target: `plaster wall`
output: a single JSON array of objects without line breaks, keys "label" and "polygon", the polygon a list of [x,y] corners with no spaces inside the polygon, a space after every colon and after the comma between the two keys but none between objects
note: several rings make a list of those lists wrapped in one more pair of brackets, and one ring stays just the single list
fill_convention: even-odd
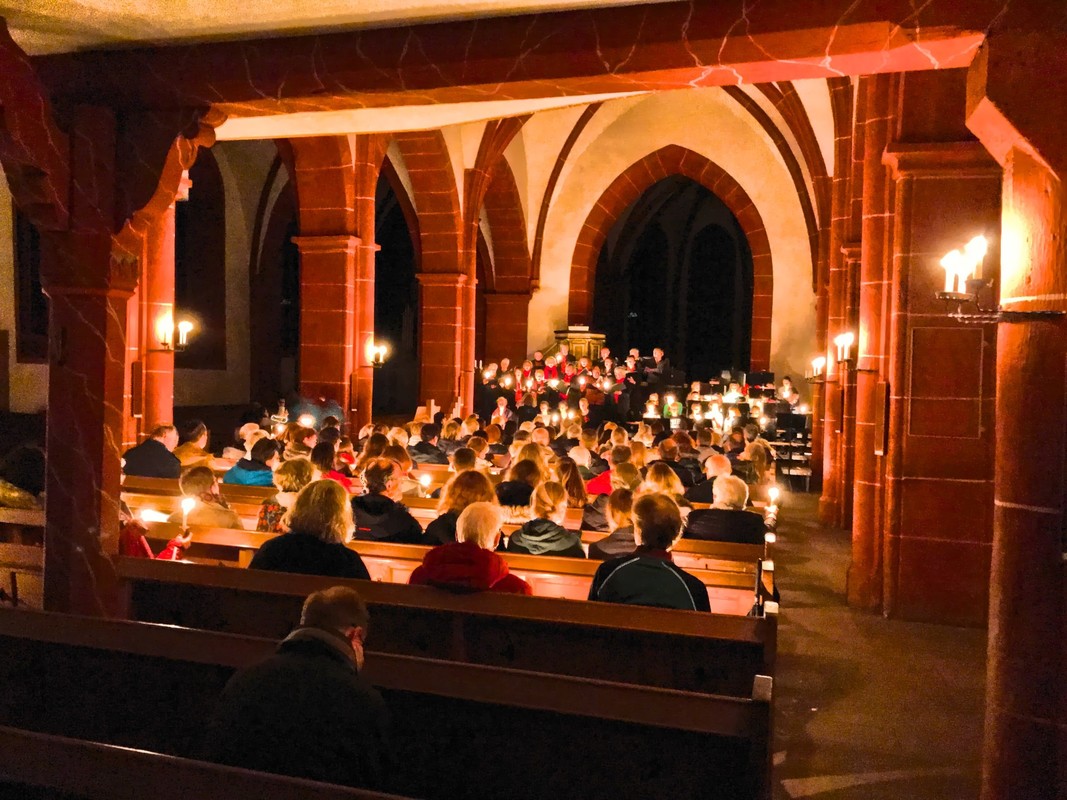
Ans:
[{"label": "plaster wall", "polygon": [[774,277],[771,366],[777,373],[802,373],[815,346],[815,299],[811,289],[809,248],[803,216],[792,180],[777,150],[758,124],[718,88],[673,92],[606,103],[582,137],[562,175],[546,224],[540,286],[531,301],[528,346],[533,349],[552,339],[552,331],[567,324],[570,265],[578,235],[594,204],[616,176],[647,154],[674,143],[704,155],[730,173],[754,202],[766,226],[773,261]]},{"label": "plaster wall", "polygon": [[829,86],[825,79],[793,80],[793,85],[804,107],[819,145],[829,177],[834,175],[834,144],[835,136],[833,114]]},{"label": "plaster wall", "polygon": [[48,382],[48,369],[46,364],[27,363],[21,364],[17,362],[14,256],[14,234],[13,203],[5,177],[0,170],[0,329],[8,332],[8,351],[3,354],[9,366],[10,391],[7,399],[9,409],[14,412],[33,413],[43,410],[47,404]]}]

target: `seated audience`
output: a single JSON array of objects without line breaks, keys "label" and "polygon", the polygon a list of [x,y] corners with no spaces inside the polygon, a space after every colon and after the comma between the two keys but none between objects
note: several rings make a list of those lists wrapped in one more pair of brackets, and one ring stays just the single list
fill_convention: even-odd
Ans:
[{"label": "seated audience", "polygon": [[646,467],[648,459],[648,449],[644,442],[635,439],[631,441],[629,446],[631,451],[630,463],[634,465],[637,469],[642,470]]},{"label": "seated audience", "polygon": [[337,452],[334,444],[327,442],[319,442],[312,448],[309,459],[312,465],[320,474],[321,478],[337,481],[347,492],[352,492],[354,488],[353,481],[336,469],[336,460]]},{"label": "seated audience", "polygon": [[633,492],[625,488],[618,488],[606,497],[605,515],[608,523],[609,536],[589,545],[588,558],[593,559],[604,560],[632,553],[636,548],[632,515]]},{"label": "seated audience", "polygon": [[429,523],[426,528],[423,543],[435,545],[456,541],[457,520],[462,512],[470,505],[477,502],[496,502],[496,494],[492,483],[483,473],[473,470],[468,470],[455,475],[443,487],[438,508],[438,517]]},{"label": "seated audience", "polygon": [[[425,555],[422,565],[414,570],[408,582],[418,585],[431,585],[461,593],[488,591],[529,595],[533,593],[528,583],[510,573],[507,561],[495,552],[501,536],[500,530],[504,517],[503,509],[493,502],[480,501],[469,504],[459,515],[455,527],[456,540],[436,546]],[[466,473],[456,478],[478,475],[488,481],[477,473]]]},{"label": "seated audience", "polygon": [[216,763],[346,786],[385,789],[392,765],[387,737],[388,713],[380,694],[361,675],[369,623],[367,607],[357,592],[349,587],[334,587],[309,595],[303,606],[299,627],[283,640],[274,656],[233,676],[228,682],[207,725],[199,757]]},{"label": "seated audience", "polygon": [[275,441],[268,438],[260,438],[252,447],[250,457],[241,460],[225,473],[223,477],[223,484],[230,484],[254,486],[273,486],[273,468],[277,466],[279,460]]},{"label": "seated audience", "polygon": [[264,543],[255,554],[249,568],[275,571],[369,580],[369,573],[357,552],[346,547],[345,543],[351,539],[353,523],[348,494],[334,481],[320,480],[311,483],[300,492],[289,514],[289,531]]},{"label": "seated audience", "polygon": [[665,462],[653,462],[647,469],[645,476],[637,491],[638,494],[660,493],[669,496],[680,508],[683,519],[691,508],[691,504],[684,496],[684,488],[676,473]]},{"label": "seated audience", "polygon": [[242,458],[248,457],[252,443],[248,439],[255,433],[267,434],[262,429],[259,423],[255,422],[246,422],[239,427],[235,441],[237,446],[229,446],[224,449],[221,457],[226,460],[231,461],[236,461]]},{"label": "seated audience", "polygon": [[571,458],[563,457],[558,460],[556,467],[556,472],[560,482],[563,486],[567,496],[567,502],[568,508],[584,508],[589,499],[585,483],[580,474],[577,464]]},{"label": "seated audience", "polygon": [[700,611],[711,611],[707,590],[701,581],[673,564],[670,551],[681,532],[682,522],[678,507],[670,498],[657,494],[647,494],[636,499],[632,511],[637,547],[632,554],[605,561],[595,572],[588,599],[598,601]]},{"label": "seated audience", "polygon": [[723,475],[713,481],[713,506],[709,509],[699,509],[691,512],[686,523],[684,538],[753,544],[764,544],[765,524],[761,514],[744,510],[748,499],[748,486],[734,475]]},{"label": "seated audience", "polygon": [[278,491],[274,496],[263,501],[259,511],[256,530],[262,532],[283,533],[289,528],[284,522],[284,516],[292,507],[299,492],[313,480],[313,469],[311,463],[304,459],[296,459],[280,465],[273,473],[273,482]]},{"label": "seated audience", "polygon": [[540,485],[534,493],[532,506],[533,518],[508,537],[507,552],[585,558],[585,553],[582,547],[579,533],[563,527],[567,506],[567,495],[562,485],[556,482],[548,482]]},{"label": "seated audience", "polygon": [[686,490],[685,499],[692,503],[705,503],[710,504],[714,502],[713,491],[713,486],[715,479],[722,475],[729,475],[733,472],[730,460],[724,455],[716,453],[704,461],[705,480]]},{"label": "seated audience", "polygon": [[473,450],[465,446],[456,448],[448,458],[452,472],[457,474],[465,471],[477,469],[477,459]]},{"label": "seated audience", "polygon": [[205,424],[200,420],[192,420],[185,424],[180,432],[180,443],[172,453],[178,459],[183,469],[195,466],[211,467],[213,456],[206,448],[209,440],[209,433]]},{"label": "seated audience", "polygon": [[604,472],[590,480],[586,486],[589,495],[601,495],[611,493],[611,480],[614,468],[623,463],[629,463],[631,456],[631,448],[625,445],[615,445],[607,452],[607,459],[610,469]]},{"label": "seated audience", "polygon": [[178,431],[173,425],[160,425],[151,431],[148,439],[126,451],[123,455],[125,462],[125,475],[130,476],[158,478],[179,478],[181,471],[181,462],[174,456],[173,451],[178,443]]},{"label": "seated audience", "polygon": [[664,464],[678,476],[684,488],[691,487],[695,482],[693,473],[679,462],[679,448],[677,442],[671,438],[665,438],[657,446],[658,458],[645,464],[649,468],[656,464]]},{"label": "seated audience", "polygon": [[[239,517],[219,494],[218,483],[214,473],[209,467],[197,466],[184,471],[179,480],[179,485],[182,496],[196,499],[197,503],[185,517],[187,525],[241,529],[242,525]],[[168,521],[175,524],[182,524],[183,512],[179,510],[171,514]]]},{"label": "seated audience", "polygon": [[355,465],[354,470],[359,476],[371,461],[383,456],[386,449],[392,444],[389,438],[385,434],[378,432],[373,432],[366,439],[360,456]]},{"label": "seated audience", "polygon": [[296,458],[310,458],[311,451],[317,443],[317,433],[313,428],[301,426],[297,423],[291,423],[286,436],[286,442],[281,460],[286,461]]},{"label": "seated audience", "polygon": [[483,437],[479,435],[473,435],[467,441],[467,447],[474,453],[475,459],[475,468],[487,473],[493,467],[488,459],[490,455],[488,441]]},{"label": "seated audience", "polygon": [[435,423],[429,423],[422,426],[418,442],[408,445],[408,452],[415,463],[422,464],[448,464],[448,458],[445,452],[437,446],[440,429]]},{"label": "seated audience", "polygon": [[403,470],[396,462],[386,458],[379,458],[368,463],[363,472],[363,480],[368,494],[352,497],[352,508],[356,525],[355,538],[372,541],[415,544],[420,543],[423,533],[420,525],[401,502]]}]

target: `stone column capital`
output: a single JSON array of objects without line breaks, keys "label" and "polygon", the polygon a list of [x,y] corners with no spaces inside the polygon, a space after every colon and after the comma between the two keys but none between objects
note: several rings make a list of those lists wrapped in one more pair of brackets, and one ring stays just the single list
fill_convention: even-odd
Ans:
[{"label": "stone column capital", "polygon": [[362,243],[361,238],[348,234],[298,236],[291,239],[297,246],[301,255],[316,254],[334,254],[339,253],[354,254]]}]

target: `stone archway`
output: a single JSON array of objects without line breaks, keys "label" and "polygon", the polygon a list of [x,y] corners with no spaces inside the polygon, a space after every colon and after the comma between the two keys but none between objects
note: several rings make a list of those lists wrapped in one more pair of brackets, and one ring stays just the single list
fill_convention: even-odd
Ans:
[{"label": "stone archway", "polygon": [[651,186],[670,175],[682,175],[702,185],[719,197],[737,220],[748,241],[752,255],[753,277],[751,370],[769,370],[773,295],[773,273],[769,241],[764,224],[752,200],[735,179],[719,166],[699,153],[677,145],[669,145],[647,155],[623,171],[609,186],[594,205],[584,224],[576,244],[571,263],[568,324],[588,324],[591,318],[596,266],[599,253],[612,226],[626,208]]}]

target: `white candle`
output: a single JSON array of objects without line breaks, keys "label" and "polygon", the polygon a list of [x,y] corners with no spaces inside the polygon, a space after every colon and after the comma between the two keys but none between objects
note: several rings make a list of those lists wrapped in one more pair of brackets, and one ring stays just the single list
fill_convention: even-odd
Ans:
[{"label": "white candle", "polygon": [[188,514],[192,511],[195,506],[197,501],[191,497],[182,498],[181,504],[182,516],[182,525],[183,529],[187,527]]}]

